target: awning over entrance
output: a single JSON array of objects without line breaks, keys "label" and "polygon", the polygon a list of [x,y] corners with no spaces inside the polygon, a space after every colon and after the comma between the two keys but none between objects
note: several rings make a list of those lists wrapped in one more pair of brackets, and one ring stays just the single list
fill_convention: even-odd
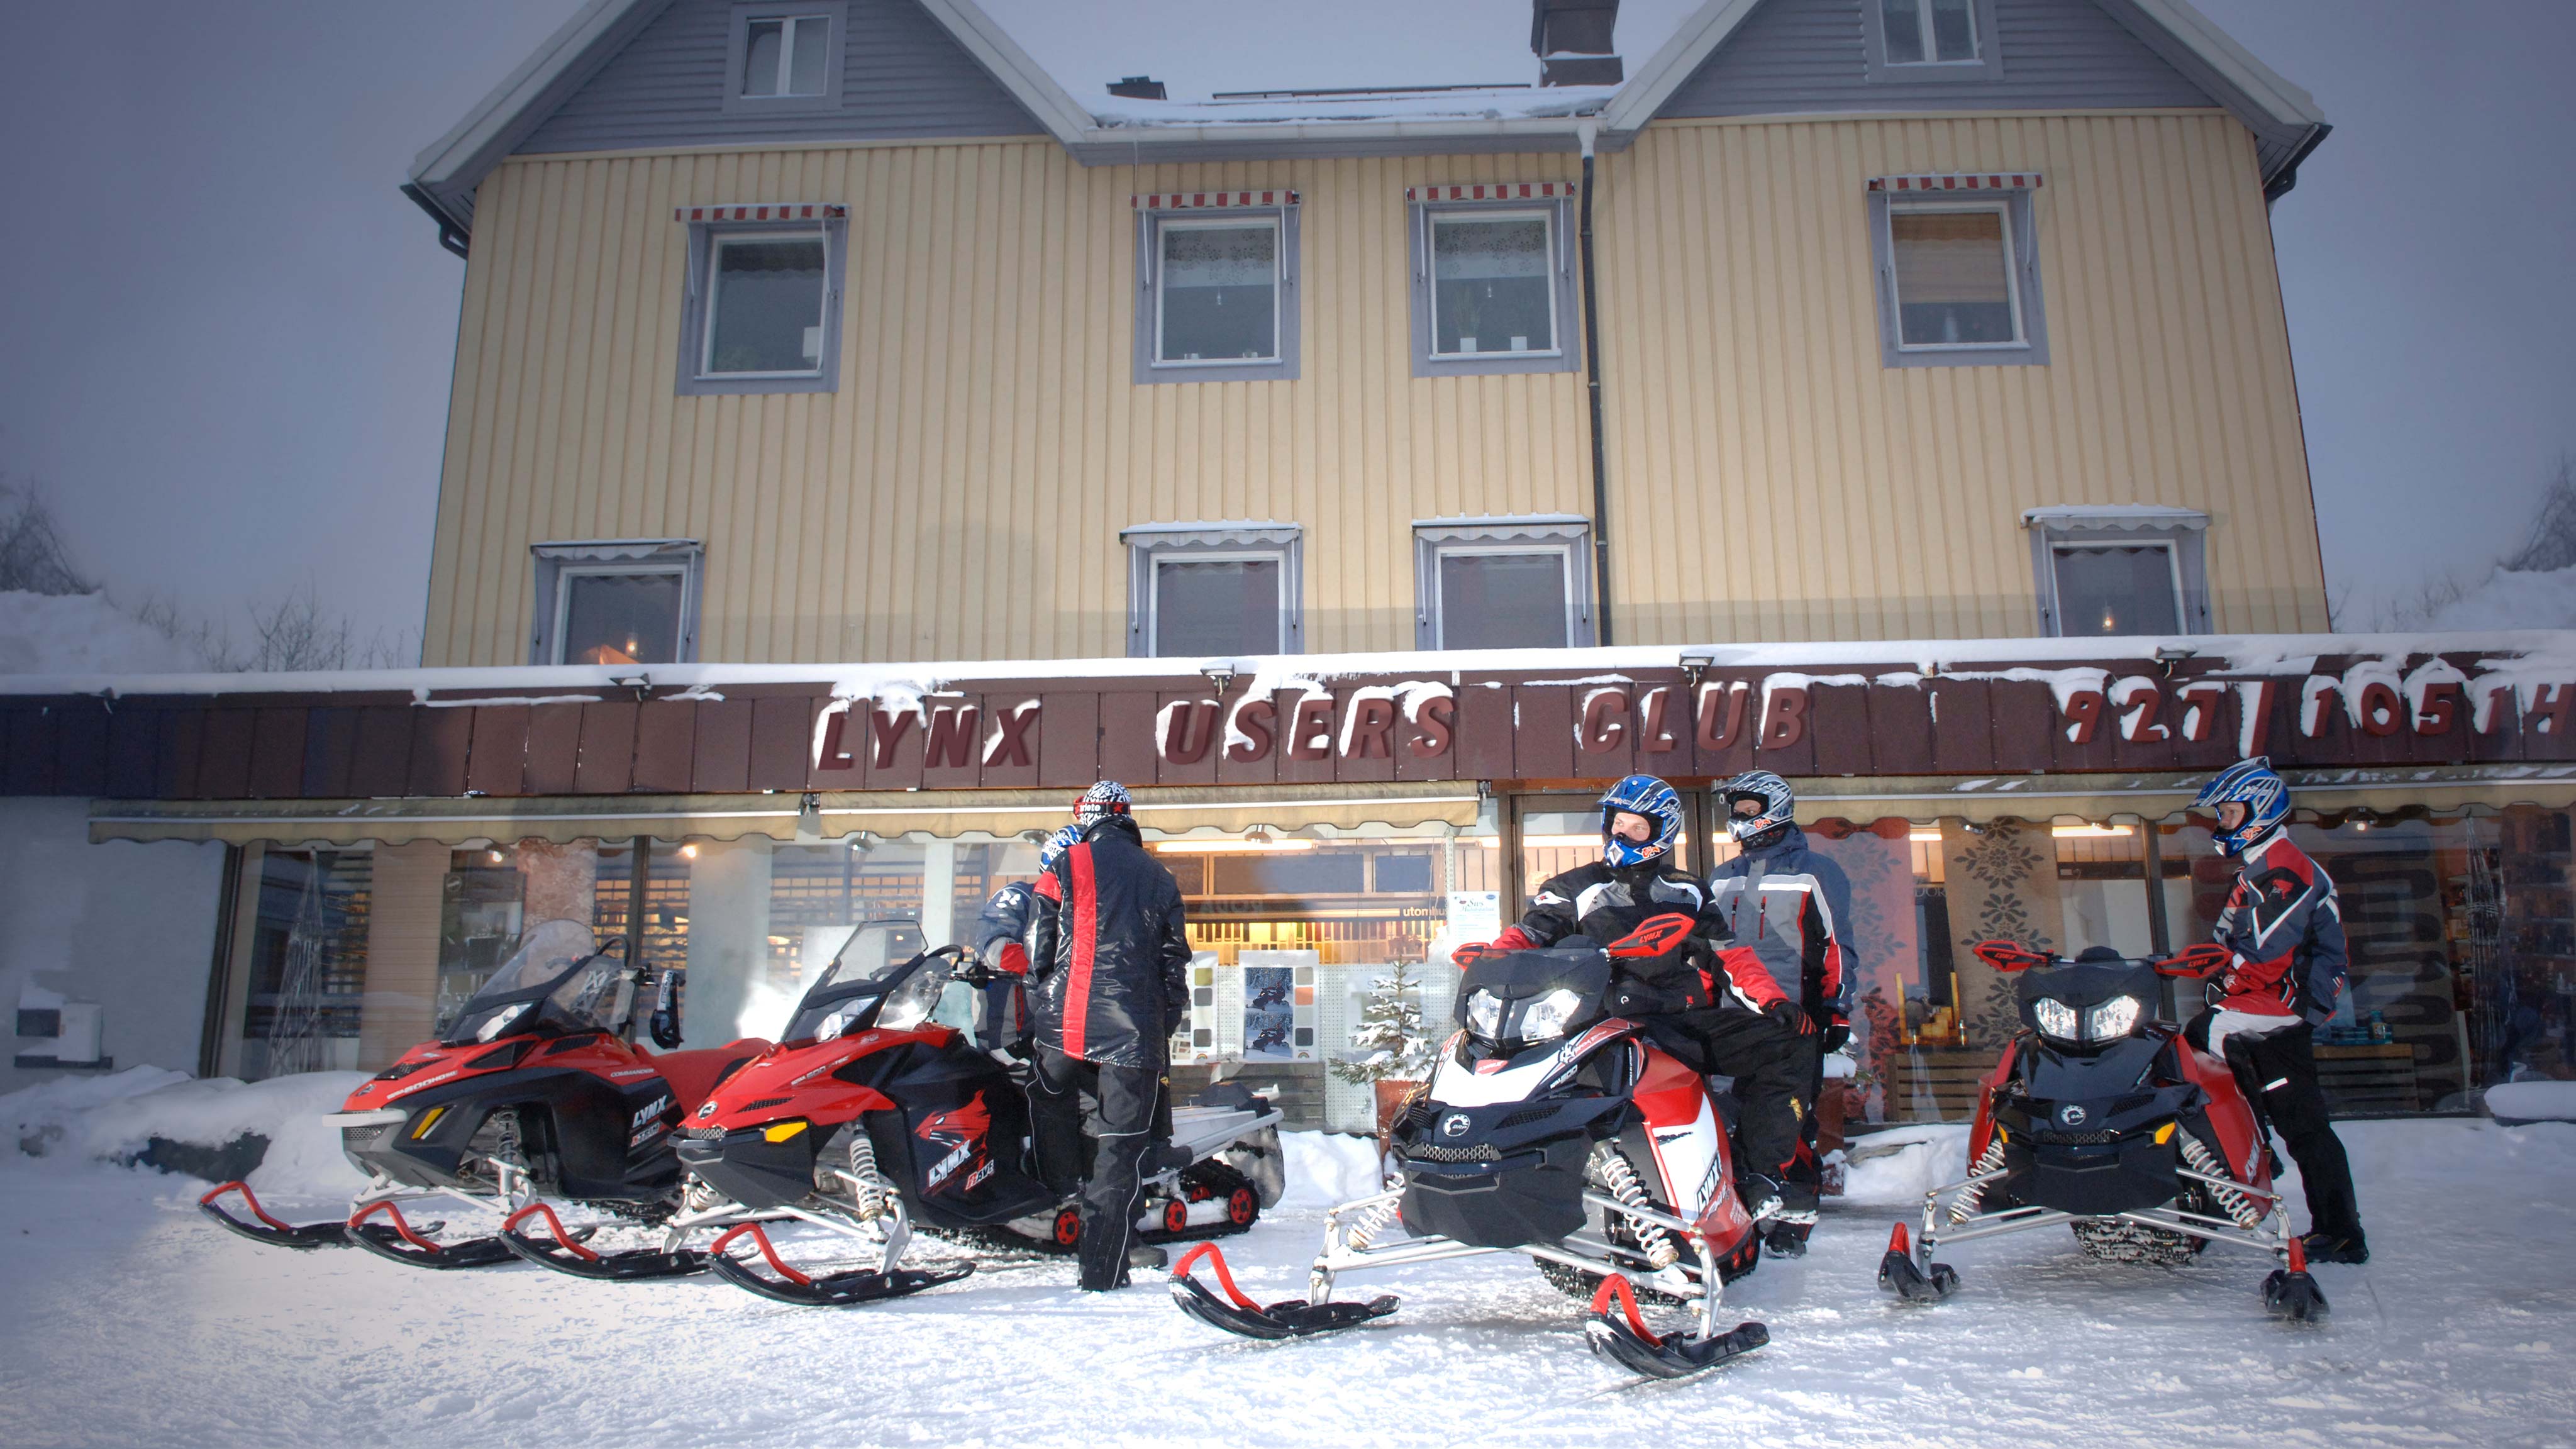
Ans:
[{"label": "awning over entrance", "polygon": [[[889,838],[917,832],[944,839],[979,834],[999,839],[1032,830],[1051,831],[1069,820],[1073,794],[1052,790],[821,792],[810,813],[793,793],[675,796],[172,802],[100,801],[92,807],[91,840],[268,842],[329,844],[546,840],[768,836],[779,841],[840,838],[861,831]],[[1442,781],[1343,785],[1276,785],[1254,789],[1217,787],[1138,787],[1136,817],[1149,828],[1177,833],[1205,826],[1233,833],[1258,828],[1287,832],[1320,825],[1348,829],[1475,823],[1481,796],[1476,785]]]},{"label": "awning over entrance", "polygon": [[[2136,774],[2067,774],[1996,777],[1851,777],[1795,780],[1801,820],[1837,818],[1860,822],[1893,817],[1925,822],[1946,817],[1982,823],[2006,817],[2036,822],[2064,815],[2100,821],[2116,815],[2162,820],[2184,812],[2208,777],[2207,772]],[[2445,812],[2471,807],[2498,809],[2521,804],[2565,809],[2576,805],[2576,767],[2461,767],[2285,771],[2297,808],[2324,813],[2364,810],[2384,814],[2411,808]]]}]

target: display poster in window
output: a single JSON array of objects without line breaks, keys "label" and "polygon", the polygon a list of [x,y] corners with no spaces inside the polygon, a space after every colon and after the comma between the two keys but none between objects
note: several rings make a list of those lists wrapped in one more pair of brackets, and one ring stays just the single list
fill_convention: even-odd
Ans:
[{"label": "display poster in window", "polygon": [[1448,892],[1445,897],[1446,914],[1442,929],[1430,944],[1428,955],[1433,963],[1446,963],[1451,952],[1461,944],[1490,942],[1503,931],[1500,892]]},{"label": "display poster in window", "polygon": [[1173,1023],[1169,1046],[1169,1061],[1178,1066],[1218,1060],[1225,1055],[1218,1028],[1223,1014],[1217,1003],[1219,958],[1213,950],[1194,951],[1188,971],[1191,999],[1181,1018]]},{"label": "display poster in window", "polygon": [[1321,954],[1313,950],[1244,950],[1238,954],[1242,978],[1242,1058],[1247,1061],[1310,1061],[1318,1059],[1316,975]]}]

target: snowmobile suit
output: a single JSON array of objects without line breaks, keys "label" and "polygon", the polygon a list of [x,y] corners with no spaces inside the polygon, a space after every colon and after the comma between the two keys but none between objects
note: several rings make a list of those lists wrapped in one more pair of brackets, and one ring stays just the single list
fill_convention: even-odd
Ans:
[{"label": "snowmobile suit", "polygon": [[1846,1041],[1851,990],[1837,924],[1849,920],[1849,883],[1839,865],[1811,849],[1802,830],[1790,822],[1778,827],[1781,834],[1719,866],[1709,882],[1712,907],[1731,952],[1746,951],[1759,963],[1760,978],[1745,998],[1758,1008],[1779,996],[1797,1003],[1817,1032],[1802,1038],[1797,1106],[1801,1146],[1791,1176],[1811,1185],[1822,1177],[1815,1153],[1819,1131],[1815,1105],[1823,1089],[1823,1058]]},{"label": "snowmobile suit", "polygon": [[1043,1176],[1061,1189],[1078,1160],[1083,1096],[1091,1097],[1097,1146],[1082,1195],[1081,1286],[1097,1292],[1127,1283],[1127,1256],[1160,1089],[1170,1025],[1187,1007],[1188,946],[1180,894],[1173,877],[1146,853],[1132,817],[1115,813],[1096,820],[1039,878],[1028,936],[1039,1054],[1031,1102]]},{"label": "snowmobile suit", "polygon": [[1037,898],[1033,882],[1013,881],[995,890],[978,913],[970,941],[975,957],[1001,976],[983,989],[985,1033],[979,1045],[989,1049],[1009,1047],[1024,1040],[1029,1027],[1022,979],[1027,976],[1029,960],[1025,943]]},{"label": "snowmobile suit", "polygon": [[[1780,1027],[1745,990],[1762,979],[1748,956],[1730,962],[1715,949],[1716,921],[1706,907],[1706,891],[1690,876],[1660,859],[1620,868],[1593,861],[1542,883],[1527,914],[1494,943],[1505,948],[1546,947],[1578,934],[1606,945],[1628,934],[1652,916],[1676,912],[1692,916],[1698,924],[1682,946],[1658,959],[1622,962],[1607,1007],[1616,1014],[1641,1020],[1654,1040],[1698,1073],[1734,1077],[1746,1167],[1772,1175],[1793,1158],[1796,1144],[1795,1097],[1804,1078],[1805,1040]],[[1726,986],[1721,1000],[1719,980],[1742,970],[1754,979]]]},{"label": "snowmobile suit", "polygon": [[2313,1231],[2360,1243],[2362,1234],[2348,1160],[2328,1117],[2313,1057],[2313,1028],[2331,1019],[2348,977],[2348,957],[2335,886],[2327,873],[2277,829],[2245,850],[2240,875],[2212,935],[2234,955],[2213,990],[2215,1005],[2186,1026],[2185,1037],[2197,1048],[2224,1057],[2245,1094],[2283,1138],[2301,1173]]}]

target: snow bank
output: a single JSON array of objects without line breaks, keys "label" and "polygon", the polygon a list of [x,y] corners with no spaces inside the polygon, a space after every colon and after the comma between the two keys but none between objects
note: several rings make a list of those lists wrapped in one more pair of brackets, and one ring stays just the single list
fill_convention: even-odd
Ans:
[{"label": "snow bank", "polygon": [[0,674],[70,675],[196,672],[206,664],[197,654],[118,608],[104,593],[56,596],[0,590]]},{"label": "snow bank", "polygon": [[1280,1137],[1285,1158],[1286,1182],[1281,1208],[1325,1208],[1382,1190],[1381,1168],[1374,1138],[1312,1131],[1281,1132]]},{"label": "snow bank", "polygon": [[1968,1125],[1962,1124],[1921,1124],[1888,1129],[1852,1139],[1846,1150],[1848,1164],[1843,1201],[1850,1204],[1897,1205],[1918,1204],[1926,1192],[1964,1176]]},{"label": "snow bank", "polygon": [[2546,1121],[2576,1122],[2576,1081],[2521,1081],[2489,1087],[2483,1095],[2487,1110],[2498,1123],[2511,1126]]},{"label": "snow bank", "polygon": [[2521,572],[2497,569],[2486,581],[2436,613],[2426,625],[2432,630],[2576,629],[2576,566],[2553,571]]},{"label": "snow bank", "polygon": [[342,1155],[338,1129],[323,1121],[366,1076],[360,1072],[323,1072],[288,1076],[250,1084],[227,1078],[198,1080],[157,1067],[137,1067],[108,1077],[50,1082],[0,1097],[0,1115],[27,1154],[131,1162],[158,1138],[214,1152],[251,1133],[267,1139],[265,1155],[248,1180],[256,1191],[285,1198],[346,1198],[365,1180]]}]

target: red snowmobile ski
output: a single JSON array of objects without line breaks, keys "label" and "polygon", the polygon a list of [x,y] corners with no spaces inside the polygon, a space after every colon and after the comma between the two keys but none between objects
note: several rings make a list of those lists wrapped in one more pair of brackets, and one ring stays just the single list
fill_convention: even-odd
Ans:
[{"label": "red snowmobile ski", "polygon": [[[349,1243],[395,1261],[433,1269],[481,1268],[521,1258],[577,1276],[617,1280],[701,1272],[704,1257],[668,1240],[660,1247],[601,1253],[589,1241],[610,1224],[653,1225],[679,1207],[682,1186],[671,1131],[731,1072],[753,1060],[769,1044],[751,1039],[708,1050],[651,1053],[625,1040],[639,973],[622,960],[622,940],[598,950],[587,926],[560,920],[537,923],[437,1041],[420,1044],[351,1094],[333,1121],[351,1162],[371,1177],[344,1221],[292,1226],[266,1212],[243,1182],[225,1183],[200,1198],[200,1210],[223,1227],[256,1241],[300,1250]],[[403,1210],[434,1198],[494,1222],[482,1235],[442,1240],[445,1222],[413,1222]],[[678,1041],[676,981],[666,973],[651,1030],[660,1042]],[[601,1220],[567,1229],[553,1204],[587,1204]],[[249,1211],[248,1220],[227,1212],[219,1200],[237,1193]],[[525,1230],[541,1217],[547,1237]]]},{"label": "red snowmobile ski", "polygon": [[[779,1045],[740,1071],[689,1115],[677,1152],[692,1182],[675,1230],[719,1229],[706,1253],[714,1272],[753,1293],[795,1304],[845,1306],[918,1292],[975,1271],[973,1255],[904,1264],[915,1228],[984,1253],[1030,1257],[1071,1251],[1080,1222],[1072,1198],[1049,1189],[1034,1175],[1026,1090],[1029,1069],[1001,1025],[1020,1016],[1007,999],[979,1033],[977,1014],[992,1007],[994,974],[950,945],[928,952],[914,922],[877,922],[859,928],[808,988]],[[1276,1110],[1245,1091],[1218,1087],[1197,1105],[1172,1111],[1172,1165],[1149,1178],[1138,1225],[1141,1242],[1187,1240],[1241,1232],[1278,1199],[1284,1180]],[[858,1268],[791,1262],[769,1230],[786,1223],[822,1228],[859,1249]]]},{"label": "red snowmobile ski", "polygon": [[[1724,1102],[1698,1074],[1646,1042],[1639,1023],[1604,1013],[1619,961],[1661,955],[1679,946],[1692,926],[1689,916],[1660,915],[1608,948],[1592,942],[1484,954],[1466,966],[1457,992],[1459,1031],[1445,1046],[1432,1082],[1403,1109],[1392,1134],[1402,1185],[1331,1209],[1306,1299],[1261,1306],[1239,1290],[1215,1245],[1194,1249],[1174,1265],[1170,1290],[1184,1313],[1243,1337],[1280,1340],[1349,1328],[1394,1312],[1396,1297],[1333,1301],[1334,1281],[1345,1273],[1503,1252],[1525,1254],[1554,1286],[1590,1304],[1585,1333],[1592,1350],[1639,1374],[1669,1379],[1697,1374],[1769,1342],[1760,1322],[1718,1328],[1721,1287],[1759,1265],[1761,1233],[1737,1196]],[[1648,1329],[1639,1299],[1683,1306],[1689,1321],[1666,1334]],[[1211,1258],[1222,1296],[1190,1276],[1199,1258]]]},{"label": "red snowmobile ski", "polygon": [[1956,1289],[1957,1273],[1930,1256],[1938,1246],[2067,1223],[2087,1255],[2103,1261],[2179,1265],[2215,1243],[2271,1255],[2281,1263],[2262,1285],[2265,1304],[2277,1315],[2301,1321],[2327,1312],[2277,1189],[2263,1127],[2223,1060],[2191,1048],[2174,1024],[2154,1018],[2161,976],[2198,979],[2228,963],[2225,948],[2203,943],[2168,959],[2074,962],[2042,955],[2007,941],[1986,941],[1975,953],[2000,971],[2017,974],[2016,993],[2022,1027],[1983,1086],[1967,1144],[1968,1177],[1926,1193],[1918,1235],[1896,1225],[1878,1279],[1907,1303],[1936,1303]]}]

